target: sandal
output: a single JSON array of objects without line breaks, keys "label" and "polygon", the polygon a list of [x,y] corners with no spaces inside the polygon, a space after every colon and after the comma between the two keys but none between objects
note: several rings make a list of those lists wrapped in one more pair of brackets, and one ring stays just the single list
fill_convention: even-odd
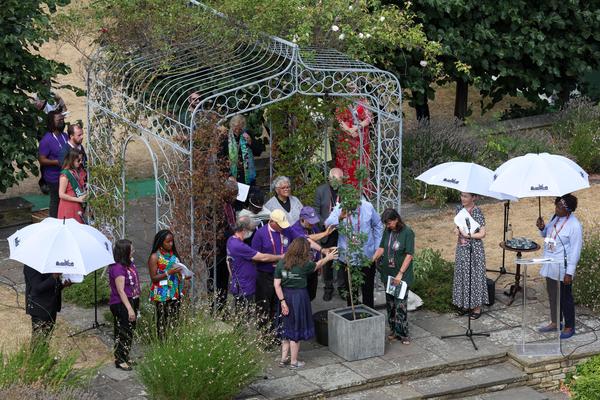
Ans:
[{"label": "sandal", "polygon": [[482,312],[480,311],[476,313],[474,312],[472,312],[469,317],[472,320],[476,320],[480,318],[482,314]]},{"label": "sandal", "polygon": [[296,370],[301,368],[305,366],[305,362],[301,361],[298,361],[294,364],[290,362],[289,368],[292,370]]},{"label": "sandal", "polygon": [[118,370],[119,369],[126,371],[132,371],[132,368],[127,362],[119,363],[116,361],[115,362],[115,366]]},{"label": "sandal", "polygon": [[280,360],[279,365],[280,368],[283,368],[287,366],[290,366],[291,362],[289,357],[285,360]]},{"label": "sandal", "polygon": [[400,339],[402,344],[405,345],[410,345],[411,342],[409,337],[403,337]]},{"label": "sandal", "polygon": [[393,342],[399,340],[399,339],[395,334],[391,334],[387,336],[388,341]]}]

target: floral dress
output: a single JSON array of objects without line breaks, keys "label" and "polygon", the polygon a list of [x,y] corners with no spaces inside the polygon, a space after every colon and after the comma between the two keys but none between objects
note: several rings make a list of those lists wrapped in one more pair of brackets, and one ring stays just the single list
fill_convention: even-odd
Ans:
[{"label": "floral dress", "polygon": [[[472,239],[473,251],[470,264],[470,250],[469,240],[461,237],[458,241],[456,248],[455,259],[455,266],[453,288],[453,304],[461,308],[468,309],[472,309],[488,303],[488,298],[486,276],[486,262],[483,241],[480,239]],[[481,226],[485,226],[485,219],[483,214],[479,207],[475,206],[470,212],[473,219]],[[471,285],[469,282],[470,265],[472,265],[471,276]],[[469,302],[469,286],[471,290],[470,305]],[[457,212],[463,207],[457,207]]]},{"label": "floral dress", "polygon": [[[181,298],[183,291],[183,280],[179,274],[171,274],[166,278],[158,282],[153,282],[150,291],[150,301],[157,302],[164,302],[168,300],[177,300]],[[157,274],[163,274],[167,271],[173,268],[175,263],[179,262],[178,258],[171,252],[162,253],[160,249],[157,252]]]},{"label": "floral dress", "polygon": [[[340,129],[337,142],[335,158],[335,166],[341,169],[348,178],[348,182],[358,188],[358,181],[355,175],[360,165],[365,166],[369,171],[370,157],[369,125],[367,125],[358,131],[359,135],[355,137]],[[342,110],[338,110],[336,117],[339,123],[343,122],[352,128],[354,126],[355,118],[358,122],[370,119],[369,111],[361,102],[356,107],[352,106]],[[362,138],[362,150],[360,149],[361,145],[361,136]],[[368,185],[365,181],[363,185]]]}]

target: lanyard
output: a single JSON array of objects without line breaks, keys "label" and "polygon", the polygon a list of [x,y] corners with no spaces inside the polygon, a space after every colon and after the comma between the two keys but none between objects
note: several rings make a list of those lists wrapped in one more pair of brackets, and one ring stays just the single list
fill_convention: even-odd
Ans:
[{"label": "lanyard", "polygon": [[281,244],[279,253],[277,253],[277,251],[274,239],[272,233],[273,230],[272,229],[269,225],[268,227],[268,231],[271,243],[272,243],[273,253],[275,255],[284,254],[283,234],[279,233],[280,237],[280,244]]},{"label": "lanyard", "polygon": [[334,196],[331,196],[330,203],[329,211],[331,214],[332,209],[334,208],[337,203],[339,203],[339,196],[336,197],[336,200],[334,204],[333,197]]},{"label": "lanyard", "polygon": [[557,225],[560,218],[561,217],[557,218],[556,222],[554,223],[553,230],[555,233],[553,237],[551,231],[551,235],[550,235],[552,239],[556,239],[560,231],[561,231],[568,220],[570,216],[570,213],[557,231],[556,226]]},{"label": "lanyard", "polygon": [[[60,149],[62,150],[63,145],[67,144],[66,143],[66,141],[63,142],[65,143],[61,143],[58,139],[54,134],[55,133],[51,133],[53,137],[57,142],[58,144]],[[59,137],[63,136],[61,135],[63,134],[59,134]],[[63,139],[64,141],[64,138]]]},{"label": "lanyard", "polygon": [[[394,233],[391,229],[388,241],[387,252],[388,252],[387,257],[390,261],[392,254],[395,254],[396,250],[392,248],[394,246],[391,246],[393,235],[394,237]],[[390,249],[392,249],[392,252],[390,252]],[[396,241],[395,239],[394,244]]]}]

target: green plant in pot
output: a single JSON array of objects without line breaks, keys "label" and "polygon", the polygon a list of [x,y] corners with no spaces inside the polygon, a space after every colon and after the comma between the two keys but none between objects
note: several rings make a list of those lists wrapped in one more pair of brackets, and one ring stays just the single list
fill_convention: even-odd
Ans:
[{"label": "green plant in pot", "polygon": [[359,211],[361,203],[361,194],[362,182],[366,181],[368,172],[365,167],[361,165],[356,172],[356,177],[359,183],[359,187],[357,188],[350,184],[343,183],[337,188],[340,201],[340,206],[342,210],[340,217],[340,222],[337,229],[339,233],[347,238],[347,248],[345,252],[346,265],[337,261],[336,268],[346,268],[346,272],[348,276],[349,292],[353,320],[367,317],[366,313],[360,313],[357,316],[355,305],[357,300],[359,288],[364,284],[364,278],[362,272],[362,268],[369,266],[371,261],[364,253],[364,246],[368,239],[368,235],[355,228],[352,222],[359,220]]}]

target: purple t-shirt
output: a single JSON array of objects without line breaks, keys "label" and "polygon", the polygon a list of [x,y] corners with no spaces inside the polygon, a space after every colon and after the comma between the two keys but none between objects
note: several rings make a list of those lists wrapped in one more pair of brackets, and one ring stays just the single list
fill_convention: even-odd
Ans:
[{"label": "purple t-shirt", "polygon": [[133,262],[129,268],[128,268],[119,263],[109,265],[109,283],[111,291],[110,296],[109,305],[122,303],[117,291],[116,284],[116,277],[122,276],[125,278],[124,291],[128,298],[139,297],[140,291],[139,279],[136,267]]},{"label": "purple t-shirt", "polygon": [[235,236],[231,236],[227,241],[227,257],[229,258],[232,275],[230,278],[230,292],[234,295],[250,296],[254,294],[256,290],[256,281],[257,271],[252,259],[258,252],[252,248]]},{"label": "purple t-shirt", "polygon": [[[295,238],[301,237],[308,238],[308,236],[319,232],[318,227],[314,226],[307,231],[301,224],[300,219],[296,223],[287,228],[282,232],[289,238],[290,244]],[[319,253],[313,250],[313,258],[315,261],[319,259]]]},{"label": "purple t-shirt", "polygon": [[[55,136],[50,132],[46,132],[39,143],[39,154],[51,160],[59,160],[61,152],[63,147],[68,146],[68,135],[63,132],[56,136]],[[42,175],[46,182],[51,183],[58,183],[61,169],[59,166],[42,166]]]},{"label": "purple t-shirt", "polygon": [[[275,254],[277,255],[284,254],[287,250],[288,245],[290,241],[287,237],[280,233],[271,229],[268,224],[267,224],[256,230],[252,240],[251,247],[258,252],[268,254]],[[274,274],[276,263],[256,263],[258,271]]]}]

